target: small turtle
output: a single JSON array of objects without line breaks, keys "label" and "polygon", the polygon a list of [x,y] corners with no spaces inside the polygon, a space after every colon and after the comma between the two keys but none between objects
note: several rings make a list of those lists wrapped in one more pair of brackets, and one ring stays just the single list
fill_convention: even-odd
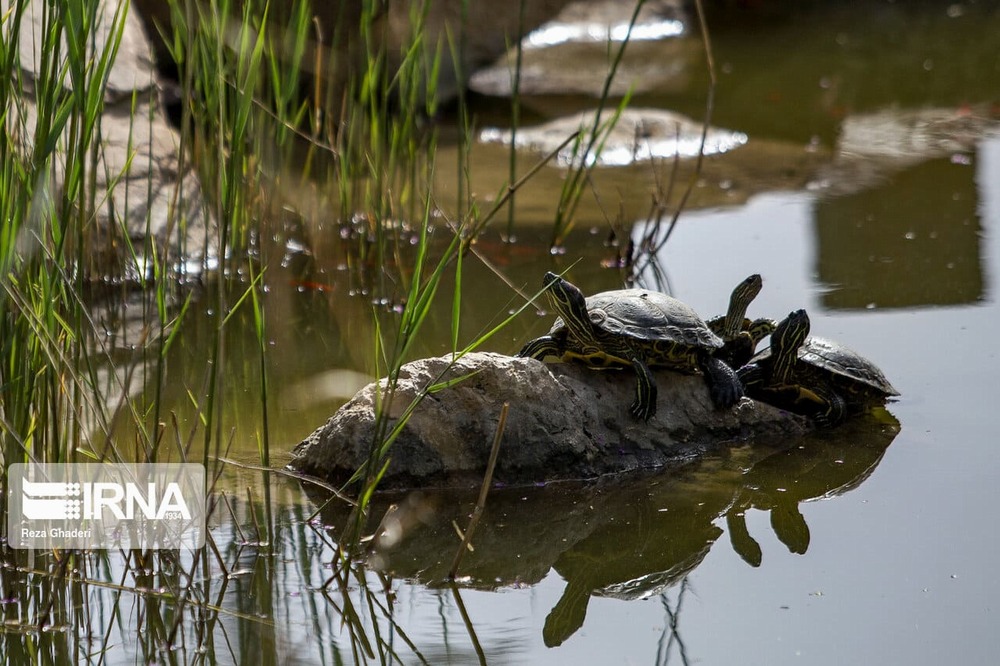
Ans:
[{"label": "small turtle", "polygon": [[791,411],[811,417],[821,426],[830,427],[840,424],[850,413],[860,413],[899,394],[878,367],[856,352],[835,342],[820,337],[807,337],[810,329],[809,315],[803,310],[796,310],[776,326],[771,338],[770,348],[759,353],[737,373],[750,396]]},{"label": "small turtle", "polygon": [[712,332],[692,308],[666,294],[642,289],[632,289],[603,292],[586,298],[577,287],[550,271],[542,280],[559,315],[548,334],[528,342],[517,355],[541,360],[548,355],[597,367],[628,366],[634,368],[637,378],[636,400],[630,406],[631,414],[646,421],[655,414],[657,388],[649,366],[667,368],[686,373],[702,372],[714,404],[720,408],[731,407],[742,397],[743,391],[734,370],[713,355],[725,345],[720,337]]},{"label": "small turtle", "polygon": [[766,337],[772,333],[776,324],[772,319],[760,318],[753,320],[746,318],[746,312],[750,304],[762,289],[762,277],[758,274],[752,274],[742,281],[735,287],[731,295],[728,309],[725,315],[715,317],[706,321],[707,327],[723,339],[725,346],[714,355],[734,368],[739,368],[748,362],[753,356],[759,343]]}]

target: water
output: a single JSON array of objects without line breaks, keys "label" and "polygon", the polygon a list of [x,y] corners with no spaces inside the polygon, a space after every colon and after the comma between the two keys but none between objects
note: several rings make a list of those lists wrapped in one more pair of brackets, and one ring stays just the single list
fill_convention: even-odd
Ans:
[{"label": "water", "polygon": [[[751,313],[780,316],[800,306],[810,310],[814,332],[848,343],[877,361],[903,395],[888,410],[898,422],[864,422],[772,457],[770,467],[745,451],[695,464],[683,473],[554,498],[546,490],[524,493],[522,503],[496,496],[494,520],[519,522],[535,539],[495,538],[484,524],[482,577],[466,583],[478,587],[496,575],[499,590],[463,590],[462,598],[489,663],[704,663],[708,664],[993,663],[1000,649],[996,627],[1000,581],[994,566],[1000,553],[994,510],[998,500],[997,414],[1000,247],[1000,140],[985,133],[914,160],[906,148],[842,162],[800,187],[749,183],[746,204],[688,212],[660,257],[673,293],[708,315],[722,311],[729,288],[749,272],[761,271],[766,284]],[[836,146],[843,117],[894,107],[912,111],[986,103],[995,113],[996,91],[983,85],[1000,79],[995,38],[957,15],[962,7],[931,6],[910,13],[885,4],[875,19],[862,19],[845,8],[744,32],[732,28],[714,33],[718,61],[734,63],[720,84],[716,122],[757,138]],[[409,628],[430,661],[475,662],[475,653],[452,594],[418,583],[398,582],[398,621]],[[403,578],[434,581],[451,559],[451,548],[426,534],[418,562],[386,563]],[[588,292],[616,286],[614,276],[594,270],[586,257],[571,273]],[[596,244],[581,233],[569,242],[565,261],[536,260],[533,273],[567,265]],[[745,530],[759,546],[759,567],[739,523],[726,517],[736,506],[745,514]],[[547,320],[528,328],[526,336],[546,328]],[[449,532],[447,519],[432,534]],[[475,556],[466,565],[476,575]]]},{"label": "water", "polygon": [[[899,421],[899,434],[871,435],[880,425],[808,442],[790,454],[803,460],[783,463],[761,496],[793,495],[799,505],[772,508],[766,501],[746,509],[746,528],[761,546],[760,567],[751,567],[729,543],[725,504],[733,500],[731,484],[759,484],[750,478],[726,478],[733,461],[706,461],[690,473],[706,475],[684,491],[657,496],[646,486],[637,495],[616,491],[596,512],[611,512],[602,520],[619,521],[564,552],[543,579],[526,589],[466,593],[463,596],[487,653],[501,663],[636,663],[658,660],[670,640],[673,613],[677,616],[671,657],[704,663],[991,663],[1000,647],[994,630],[1000,579],[994,570],[1000,539],[992,527],[999,465],[995,448],[998,353],[995,346],[1000,311],[995,300],[1000,259],[1000,140],[983,140],[957,183],[973,197],[949,228],[953,233],[967,214],[975,224],[959,251],[943,242],[911,257],[908,244],[918,242],[894,227],[904,223],[923,229],[953,212],[948,189],[940,193],[941,205],[873,232],[874,240],[868,245],[824,244],[828,211],[845,203],[794,192],[756,197],[749,205],[733,210],[690,213],[664,252],[675,293],[709,312],[750,265],[760,267],[767,281],[764,292],[754,304],[756,311],[780,313],[804,305],[813,314],[814,331],[848,342],[877,361],[904,395],[888,411]],[[590,599],[583,625],[557,648],[546,647],[545,624],[573,583],[574,562],[592,574],[598,594]],[[851,264],[852,254],[865,256],[876,246],[902,271],[885,270],[879,261],[854,263],[873,287],[858,290],[862,298],[823,281],[824,271]],[[601,587],[671,570],[663,561],[682,542],[697,541],[672,565],[679,570],[662,576],[667,588],[621,599]],[[799,512],[808,528],[807,547],[772,527],[774,511]],[[418,623],[430,613],[420,586],[402,585],[403,617]],[[555,530],[543,526],[564,513],[549,502],[524,510],[543,524],[538,530],[539,540]],[[660,512],[684,514],[685,520],[657,528],[644,523]],[[890,185],[868,197],[925,196],[924,190],[896,192]],[[948,159],[914,169],[935,169],[939,179],[957,169]],[[622,558],[648,563],[615,578]],[[730,263],[705,261],[706,256],[741,257]],[[794,484],[811,485],[809,492],[795,496]],[[838,467],[857,466],[839,479]],[[840,492],[837,482],[857,485]]]},{"label": "water", "polygon": [[[442,583],[458,544],[451,521],[464,525],[475,501],[474,492],[384,497],[404,505],[402,541],[373,560],[389,577],[370,571],[324,593],[334,553],[332,538],[321,526],[343,523],[335,507],[310,521],[321,498],[307,496],[293,479],[275,478],[270,499],[277,526],[276,557],[258,557],[253,533],[240,535],[226,518],[213,530],[231,578],[210,580],[222,610],[211,630],[216,660],[317,663],[357,659],[342,611],[352,599],[365,628],[379,633],[407,664],[420,662],[407,638],[429,663],[553,664],[700,663],[706,664],[993,663],[1000,651],[997,504],[1000,351],[1000,138],[975,117],[997,120],[1000,13],[993,4],[877,3],[869,16],[841,3],[768,17],[710,16],[720,75],[714,123],[751,137],[727,162],[709,162],[690,209],[657,259],[672,293],[708,316],[723,312],[731,287],[752,271],[763,273],[765,285],[750,314],[778,316],[805,306],[816,333],[845,342],[877,362],[903,396],[884,411],[796,443],[751,442],[668,474],[522,489],[495,489],[455,590]],[[365,285],[343,270],[335,242],[332,251],[271,266],[267,299],[271,448],[288,451],[369,379],[374,331]],[[609,258],[607,218],[619,215],[638,238],[649,206],[650,166],[599,170],[594,179],[603,201],[586,196],[563,256],[548,253],[551,216],[564,172],[548,167],[518,195],[518,244],[506,246],[492,229],[477,248],[518,286],[534,292],[545,270],[565,270],[588,293],[618,287],[619,273],[600,267]],[[250,315],[241,311],[231,320],[223,420],[234,431],[232,458],[255,461],[260,420],[255,369],[257,350]],[[203,383],[211,320],[199,303],[170,353],[166,408],[182,425],[195,419],[189,395]],[[479,262],[466,263],[462,334],[467,339],[520,304],[507,285]],[[640,94],[638,101],[701,117],[704,95],[696,36],[679,92]],[[496,146],[475,147],[473,191],[494,192],[507,174],[507,153]],[[438,355],[449,349],[451,299],[444,291],[416,355]],[[507,354],[547,328],[552,317],[528,312],[488,345]],[[529,100],[532,111],[542,117],[589,108],[593,100],[567,94]],[[227,481],[241,526],[247,530],[245,488],[262,497],[259,476]],[[159,635],[121,633],[124,662]],[[442,199],[454,185],[447,147],[440,153]],[[367,591],[384,606],[386,584],[393,593],[391,621],[367,604]],[[502,117],[497,100],[479,99],[484,116]]]}]

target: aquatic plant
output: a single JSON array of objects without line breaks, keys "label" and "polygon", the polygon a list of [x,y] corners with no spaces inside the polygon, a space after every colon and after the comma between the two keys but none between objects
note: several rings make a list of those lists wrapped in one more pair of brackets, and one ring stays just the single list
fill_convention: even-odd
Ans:
[{"label": "aquatic plant", "polygon": [[[283,190],[309,182],[325,187],[332,233],[340,233],[347,271],[369,300],[374,341],[369,371],[386,379],[381,405],[390,404],[400,367],[412,358],[444,284],[454,285],[449,310],[450,351],[455,359],[487,342],[534,299],[471,336],[462,326],[463,273],[477,259],[476,238],[506,212],[508,237],[513,236],[515,194],[564,146],[574,142],[583,156],[595,152],[625,100],[605,119],[609,86],[605,86],[592,132],[573,136],[518,177],[516,149],[511,145],[508,177],[488,207],[476,200],[469,186],[475,119],[464,92],[464,37],[461,29],[433,43],[426,26],[429,3],[413,3],[402,53],[388,54],[382,3],[366,0],[355,23],[319,36],[306,0],[282,7],[264,0],[171,0],[169,25],[158,26],[180,83],[179,171],[196,173],[204,194],[201,213],[211,221],[202,248],[191,247],[180,205],[174,206],[170,237],[157,238],[147,216],[144,230],[114,217],[109,229],[95,224],[112,188],[126,173],[98,173],[107,85],[130,12],[128,2],[115,3],[110,26],[103,25],[100,4],[83,0],[48,3],[14,0],[0,19],[0,214],[0,475],[14,462],[199,460],[207,468],[213,520],[225,525],[201,552],[25,553],[4,548],[0,581],[7,627],[4,653],[14,660],[101,660],[111,634],[138,636],[131,647],[146,660],[169,660],[180,645],[211,662],[225,616],[275,618],[274,557],[299,557],[310,568],[306,546],[318,543],[331,566],[317,583],[348,628],[354,661],[396,659],[392,635],[406,639],[374,574],[354,558],[367,529],[366,512],[413,402],[394,420],[382,408],[368,463],[357,473],[357,498],[334,492],[335,500],[358,508],[333,545],[305,516],[292,528],[275,517],[276,493],[291,492],[276,479],[271,428],[269,273],[283,261],[297,226],[281,216]],[[438,157],[439,77],[447,56],[457,65],[457,199],[454,211],[441,210],[432,188]],[[194,316],[209,321],[208,360],[178,382],[171,378]],[[591,165],[583,161],[563,189],[552,241],[566,238]],[[35,62],[22,62],[19,41],[31,11],[42,12]],[[129,101],[136,138],[157,107],[151,91],[136,91]],[[251,417],[226,412],[228,397],[250,386],[257,404]],[[231,592],[244,584],[233,580],[248,549],[256,556],[248,584],[253,602]],[[233,462],[229,450],[238,435],[257,444],[257,463]],[[137,625],[124,627],[122,603],[137,607]],[[242,491],[235,477],[254,474],[253,490]],[[424,397],[456,380],[442,379],[425,388]],[[625,46],[621,43],[607,75],[610,83]],[[516,125],[520,101],[515,85],[512,108]],[[335,86],[340,71],[357,73]],[[181,386],[182,404],[167,395]],[[294,162],[302,167],[292,176],[284,166]],[[350,30],[353,47],[340,48]],[[179,188],[174,203],[189,194]]]}]

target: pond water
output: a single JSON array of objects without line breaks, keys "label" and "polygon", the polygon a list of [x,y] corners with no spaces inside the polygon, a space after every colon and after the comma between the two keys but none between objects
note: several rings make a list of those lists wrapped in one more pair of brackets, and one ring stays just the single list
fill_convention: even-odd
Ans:
[{"label": "pond water", "polygon": [[[329,584],[336,537],[322,527],[344,523],[340,502],[311,517],[323,500],[285,477],[271,480],[275,555],[262,555],[226,518],[213,530],[232,575],[215,585],[220,621],[209,628],[214,638],[181,658],[265,663],[339,663],[363,660],[345,613],[396,651],[402,663],[701,663],[706,664],[993,663],[1000,651],[1000,532],[996,528],[1000,367],[1000,136],[993,130],[1000,115],[1000,11],[994,3],[876,3],[870,16],[844,4],[807,3],[807,8],[775,16],[723,13],[709,17],[719,77],[713,123],[749,136],[728,162],[710,160],[689,209],[656,259],[661,274],[642,274],[707,316],[722,313],[732,286],[749,273],[761,272],[766,283],[750,314],[779,317],[802,306],[811,313],[814,333],[842,341],[876,361],[903,395],[884,410],[795,443],[748,442],[665,474],[493,491],[456,588],[442,582],[459,543],[451,521],[465,525],[476,491],[393,496],[377,500],[376,517],[390,500],[408,509],[398,544],[373,556],[372,568]],[[371,378],[374,334],[371,305],[331,247],[267,272],[270,449],[288,452]],[[649,207],[651,166],[600,169],[593,180],[602,200],[587,196],[559,255],[550,254],[552,207],[565,172],[549,166],[518,196],[517,244],[504,244],[497,229],[488,231],[477,249],[516,286],[533,293],[546,270],[564,270],[587,293],[620,287],[620,272],[603,268],[610,218],[620,217],[638,239]],[[232,458],[256,461],[260,418],[254,370],[258,354],[250,316],[239,312],[230,325],[227,353],[234,378],[224,392],[223,423],[234,431]],[[211,318],[194,311],[169,356],[171,383],[163,405],[183,423],[192,418],[189,391],[203,382]],[[470,260],[466,268],[461,334],[470,338],[522,302],[491,269]],[[642,91],[635,103],[702,117],[705,79],[697,35],[685,34],[691,54],[681,86],[668,92]],[[507,175],[507,149],[482,144],[474,148],[473,191],[495,192]],[[552,317],[528,311],[486,346],[508,354],[549,326]],[[450,348],[450,294],[443,293],[415,356],[440,355]],[[575,95],[538,96],[527,105],[540,119],[590,108],[594,101]],[[234,511],[245,518],[245,485],[261,498],[260,477],[232,480]],[[506,100],[474,99],[485,122],[502,123]],[[144,639],[123,631],[121,661],[134,661]],[[456,177],[442,173],[442,201]],[[663,40],[664,53],[677,54],[674,42]],[[446,172],[449,147],[438,156]]]}]

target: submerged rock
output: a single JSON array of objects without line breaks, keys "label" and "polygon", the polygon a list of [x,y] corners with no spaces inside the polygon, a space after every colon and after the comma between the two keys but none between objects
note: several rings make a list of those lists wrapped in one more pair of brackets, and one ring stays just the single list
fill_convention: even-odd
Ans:
[{"label": "submerged rock", "polygon": [[[627,412],[635,391],[635,374],[630,370],[597,370],[574,364],[551,364],[492,353],[471,353],[453,362],[450,357],[424,359],[402,366],[394,397],[384,406],[391,428],[419,393],[432,385],[465,376],[464,380],[424,397],[392,446],[383,487],[474,485],[482,481],[503,402],[510,405],[493,481],[508,484],[528,484],[560,479],[584,478],[680,463],[702,453],[752,438],[800,435],[810,429],[805,420],[746,398],[731,410],[715,410],[702,377],[654,370],[659,392],[657,414],[647,422],[638,421]],[[295,448],[291,468],[338,483],[344,482],[367,460],[376,431],[375,405],[385,390],[385,380],[366,386],[321,427]]]},{"label": "submerged rock", "polygon": [[[602,166],[624,166],[644,161],[696,157],[701,149],[703,128],[701,123],[680,114],[652,108],[632,108],[623,110],[610,130],[603,129],[603,124],[612,121],[614,114],[606,111],[602,119],[600,150],[593,150],[587,157],[587,163],[595,163]],[[595,111],[584,111],[537,126],[520,128],[515,135],[510,129],[486,128],[480,132],[479,140],[486,143],[501,143],[507,145],[513,140],[516,148],[531,150],[544,155],[556,150],[575,132],[581,132],[577,143],[571,143],[559,151],[554,162],[563,167],[578,166],[594,126]],[[724,129],[711,127],[706,132],[703,155],[714,155],[729,152],[747,143],[747,134]]]},{"label": "submerged rock", "polygon": [[[682,93],[691,86],[692,71],[698,72],[705,55],[700,38],[687,38],[687,13],[677,0],[649,0],[639,6],[614,0],[587,0],[569,3],[552,19],[527,33],[518,47],[513,45],[489,66],[473,72],[468,87],[481,94],[507,98],[513,95],[516,68],[520,61],[520,72],[516,78],[518,95],[528,107],[532,105],[531,96],[544,97],[575,95],[623,97],[628,95]],[[609,81],[612,54],[617,55],[627,37],[628,43],[618,62],[613,79]],[[630,25],[638,8],[634,24]]]}]

